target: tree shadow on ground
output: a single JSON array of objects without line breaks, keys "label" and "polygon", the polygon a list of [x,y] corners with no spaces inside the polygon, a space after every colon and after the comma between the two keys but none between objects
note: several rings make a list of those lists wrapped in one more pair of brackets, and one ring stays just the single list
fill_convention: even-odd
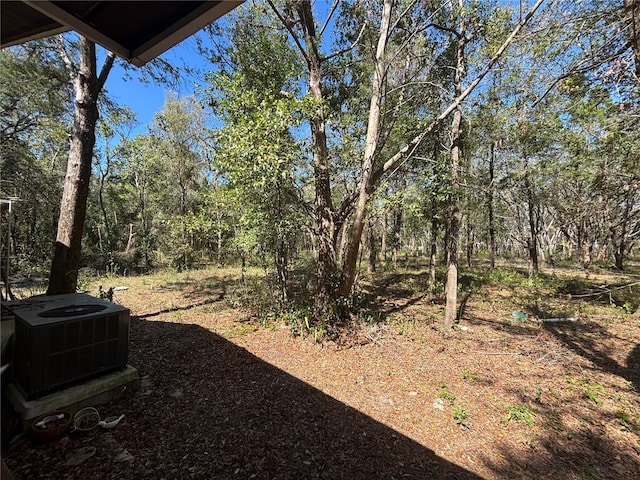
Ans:
[{"label": "tree shadow on ground", "polygon": [[[616,412],[609,411],[603,412],[599,405],[591,400],[572,405],[565,400],[560,403],[550,395],[544,395],[535,401],[528,395],[518,390],[507,391],[520,399],[522,405],[527,405],[533,413],[536,424],[545,427],[537,430],[532,424],[529,432],[518,439],[521,445],[513,447],[515,442],[501,443],[498,447],[498,453],[484,459],[484,463],[495,473],[496,478],[538,479],[619,479],[636,478],[640,465],[637,455],[633,455],[633,449],[623,449],[607,432],[606,425],[621,424],[621,419]],[[640,436],[640,426],[630,421],[626,421],[626,434]],[[603,417],[598,423],[592,419],[597,416]],[[566,419],[574,420],[571,424]]]},{"label": "tree shadow on ground", "polygon": [[[137,394],[121,399],[108,407],[112,411],[125,414],[126,422],[112,431],[95,431],[47,446],[35,446],[24,440],[13,446],[5,459],[18,478],[91,478],[95,480],[111,478],[224,479],[236,478],[275,479],[477,479],[477,475],[439,457],[431,450],[251,354],[244,349],[197,325],[171,323],[132,318],[130,362],[140,370],[141,386]],[[95,447],[95,455],[78,466],[68,466],[64,463],[75,450],[86,445]],[[131,457],[128,461],[118,461],[118,449],[125,449]]]},{"label": "tree shadow on ground", "polygon": [[[569,323],[543,323],[544,328],[576,354],[589,361],[597,368],[621,377],[634,385],[636,389],[640,389],[640,344],[636,344],[631,350],[626,359],[626,364],[622,364],[614,359],[606,346],[602,342],[596,340],[610,336],[609,332],[601,326],[592,322],[579,324],[571,322]],[[618,341],[630,342],[630,341],[618,338]]]},{"label": "tree shadow on ground", "polygon": [[[499,446],[499,452],[490,459],[485,459],[484,463],[495,473],[495,478],[507,478],[540,480],[545,479],[629,479],[634,478],[640,468],[638,461],[627,451],[623,450],[602,432],[586,427],[574,431],[569,430],[564,437],[549,435],[537,436],[533,434],[523,440],[521,448],[515,451],[511,445],[503,444]],[[585,445],[588,445],[589,454],[585,454]],[[503,461],[495,461],[496,457]]]},{"label": "tree shadow on ground", "polygon": [[201,301],[201,302],[180,307],[176,306],[141,315],[137,318],[143,319],[147,319],[159,316],[164,314],[188,310],[202,306],[213,304],[219,302],[222,298],[214,298]]}]

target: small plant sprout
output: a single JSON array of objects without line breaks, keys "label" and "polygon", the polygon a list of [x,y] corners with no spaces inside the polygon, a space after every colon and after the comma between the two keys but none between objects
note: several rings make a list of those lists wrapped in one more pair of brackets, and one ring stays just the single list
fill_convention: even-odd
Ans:
[{"label": "small plant sprout", "polygon": [[468,414],[465,408],[461,405],[456,405],[453,409],[452,414],[454,419],[456,423],[465,428],[469,428],[467,421]]},{"label": "small plant sprout", "polygon": [[476,372],[466,370],[462,370],[462,378],[467,381],[471,383],[475,383],[480,377],[480,375]]},{"label": "small plant sprout", "polygon": [[442,383],[441,382],[441,386],[439,396],[444,400],[448,401],[451,406],[453,406],[455,401],[456,396],[453,392],[449,391],[446,384]]},{"label": "small plant sprout", "polygon": [[529,426],[533,426],[535,419],[535,414],[533,410],[529,407],[523,404],[519,404],[509,409],[507,415],[502,419],[505,424],[512,420],[519,422],[522,422]]},{"label": "small plant sprout", "polygon": [[536,382],[536,386],[537,388],[536,392],[535,401],[536,403],[541,404],[542,402],[542,398],[543,390],[540,385],[539,382]]}]

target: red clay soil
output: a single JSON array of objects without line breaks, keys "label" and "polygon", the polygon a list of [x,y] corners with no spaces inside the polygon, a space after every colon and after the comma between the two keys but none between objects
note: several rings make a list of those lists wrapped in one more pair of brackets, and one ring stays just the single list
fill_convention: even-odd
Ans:
[{"label": "red clay soil", "polygon": [[132,309],[129,363],[139,369],[140,388],[110,404],[97,407],[102,417],[125,414],[124,420],[114,429],[69,434],[41,446],[23,436],[12,442],[3,457],[17,479],[283,479],[521,479],[634,479],[640,471],[640,322],[638,315],[615,308],[548,298],[580,310],[575,323],[544,324],[530,317],[524,322],[513,321],[514,292],[498,289],[469,298],[461,329],[444,334],[438,326],[442,307],[423,295],[400,295],[390,283],[383,307],[386,324],[363,325],[340,344],[292,336],[287,325],[251,322],[251,311],[234,308],[218,278],[209,272],[181,276],[179,283],[145,279],[121,279],[130,289],[117,292],[115,300]]}]

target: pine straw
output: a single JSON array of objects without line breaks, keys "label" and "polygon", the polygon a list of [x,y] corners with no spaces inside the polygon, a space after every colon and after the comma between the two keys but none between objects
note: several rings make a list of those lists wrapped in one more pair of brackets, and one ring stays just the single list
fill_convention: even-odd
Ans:
[{"label": "pine straw", "polygon": [[[534,321],[513,325],[508,317],[514,306],[470,299],[464,323],[470,330],[442,333],[436,321],[442,307],[423,298],[393,312],[384,325],[366,326],[352,334],[359,340],[346,346],[290,336],[288,326],[277,323],[268,328],[247,321],[253,312],[231,307],[213,272],[201,272],[172,283],[126,278],[129,290],[117,292],[115,300],[132,309],[130,363],[140,371],[141,388],[110,404],[97,407],[102,417],[125,414],[125,419],[114,429],[70,434],[52,443],[37,446],[24,437],[15,441],[3,457],[18,479],[332,479],[555,478],[631,479],[640,471],[640,400],[636,391],[640,364],[638,318],[609,309],[592,310],[574,325],[545,327]],[[82,447],[95,447],[95,454],[76,467],[64,464]],[[508,417],[516,408],[532,412],[532,425]],[[454,412],[466,411],[465,428],[456,422]],[[434,408],[440,398],[445,410]]]}]

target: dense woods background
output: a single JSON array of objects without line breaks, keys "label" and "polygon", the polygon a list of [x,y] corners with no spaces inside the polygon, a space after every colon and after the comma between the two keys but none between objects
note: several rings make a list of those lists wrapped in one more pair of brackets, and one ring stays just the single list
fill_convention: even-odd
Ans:
[{"label": "dense woods background", "polygon": [[[108,79],[98,99],[99,111],[80,266],[102,273],[136,274],[160,268],[189,269],[205,265],[261,266],[278,305],[313,298],[318,312],[334,315],[357,286],[357,272],[393,269],[418,257],[431,265],[430,287],[452,299],[455,318],[457,268],[482,260],[493,268],[497,259],[526,258],[532,278],[549,263],[570,262],[623,270],[640,234],[639,2],[550,1],[528,6],[525,2],[389,1],[247,2],[223,21],[201,33],[197,43],[210,66],[190,95],[180,97],[168,90],[165,104],[149,125],[138,126],[134,112],[110,99]],[[52,260],[73,116],[75,65],[79,63],[81,42],[72,35],[36,41],[0,52],[1,198],[16,198],[10,246],[3,240],[3,258],[10,247],[13,273],[46,277]],[[163,66],[163,77],[171,76],[179,66]]]}]

